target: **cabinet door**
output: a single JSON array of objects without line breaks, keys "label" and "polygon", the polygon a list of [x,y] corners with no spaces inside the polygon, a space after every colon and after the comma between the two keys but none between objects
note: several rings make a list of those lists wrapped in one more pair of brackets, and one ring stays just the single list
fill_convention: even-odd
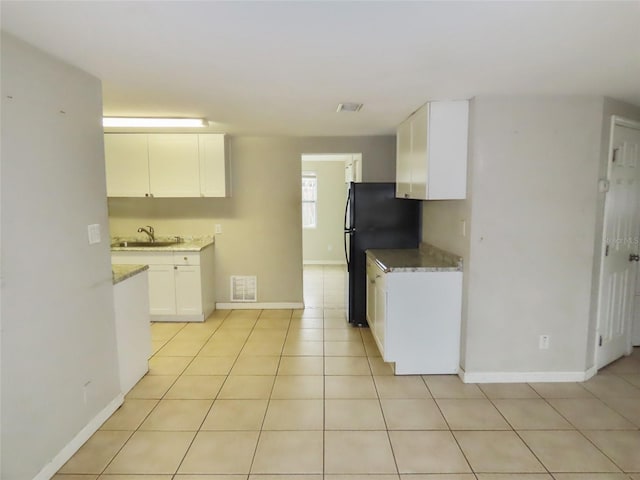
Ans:
[{"label": "cabinet door", "polygon": [[180,265],[175,267],[175,278],[176,312],[179,315],[201,315],[203,311],[202,306],[202,296],[200,274],[200,266],[184,266]]},{"label": "cabinet door", "polygon": [[200,192],[202,197],[224,197],[229,195],[229,189],[228,180],[229,176],[225,145],[225,139],[224,135],[218,134],[200,134],[199,139],[200,182]]},{"label": "cabinet door", "polygon": [[176,315],[176,296],[174,276],[174,265],[149,265],[149,302],[151,315]]},{"label": "cabinet door", "polygon": [[427,199],[428,192],[427,189],[428,167],[427,147],[428,143],[429,104],[420,109],[410,118],[411,122],[411,150],[410,159],[411,180],[410,197],[416,199]]},{"label": "cabinet door", "polygon": [[151,194],[155,197],[200,197],[200,168],[198,138],[198,134],[148,134],[149,148],[149,179]]},{"label": "cabinet door", "polygon": [[411,123],[409,118],[399,126],[397,130],[396,159],[396,197],[401,198],[409,198],[411,194]]},{"label": "cabinet door", "polygon": [[385,341],[387,313],[387,293],[383,276],[377,276],[375,286],[375,336],[378,342],[378,345],[383,358],[385,360]]},{"label": "cabinet door", "polygon": [[149,176],[147,136],[139,134],[104,134],[107,193],[108,197],[140,197],[149,196]]}]

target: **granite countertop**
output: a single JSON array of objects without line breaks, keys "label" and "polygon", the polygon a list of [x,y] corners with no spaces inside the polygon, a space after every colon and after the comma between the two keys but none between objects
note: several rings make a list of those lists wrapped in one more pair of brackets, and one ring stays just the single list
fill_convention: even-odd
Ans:
[{"label": "granite countertop", "polygon": [[437,248],[424,242],[419,248],[413,249],[371,249],[366,251],[367,256],[374,261],[386,272],[449,272],[462,271],[462,258],[458,256]]},{"label": "granite countertop", "polygon": [[146,270],[150,267],[147,265],[134,265],[112,264],[112,277],[114,285],[123,281],[133,276]]},{"label": "granite countertop", "polygon": [[[164,246],[156,246],[152,247],[146,246],[119,246],[118,244],[122,242],[133,241],[145,241],[148,239],[138,238],[132,238],[116,237],[111,240],[111,252],[122,251],[143,251],[148,252],[152,251],[173,252],[198,252],[211,245],[215,244],[215,237],[191,237],[181,238],[181,241],[172,245]],[[157,237],[156,242],[175,241],[176,236],[171,237]]]}]

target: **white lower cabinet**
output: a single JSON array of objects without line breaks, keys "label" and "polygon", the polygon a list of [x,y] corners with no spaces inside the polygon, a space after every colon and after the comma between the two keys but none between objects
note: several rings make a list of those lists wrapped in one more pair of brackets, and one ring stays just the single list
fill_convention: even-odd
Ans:
[{"label": "white lower cabinet", "polygon": [[385,272],[374,262],[367,257],[367,320],[378,347],[385,362],[394,362],[396,374],[453,374],[458,372],[460,356],[460,335],[462,284],[462,271],[449,271]]},{"label": "white lower cabinet", "polygon": [[149,265],[149,311],[152,321],[204,321],[215,308],[213,253],[213,246],[209,246],[198,253],[190,252],[156,252],[124,251],[112,252],[112,262],[122,264],[144,264]]}]

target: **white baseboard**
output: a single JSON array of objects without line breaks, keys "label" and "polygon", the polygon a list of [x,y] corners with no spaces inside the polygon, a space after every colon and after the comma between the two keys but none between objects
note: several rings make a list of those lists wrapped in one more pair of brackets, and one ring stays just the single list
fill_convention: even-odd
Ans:
[{"label": "white baseboard", "polygon": [[345,265],[346,267],[346,263],[345,261],[337,260],[339,261],[333,260],[304,260],[302,265]]},{"label": "white baseboard", "polygon": [[466,372],[461,369],[458,375],[464,383],[531,383],[554,382],[582,382],[592,377],[597,372],[593,367],[591,369],[584,371],[550,372]]},{"label": "white baseboard", "polygon": [[155,322],[204,322],[206,316],[202,315],[150,315],[150,321]]},{"label": "white baseboard", "polygon": [[120,393],[81,430],[48,464],[44,466],[40,472],[35,476],[33,480],[50,480],[56,473],[80,448],[124,402],[124,396]]},{"label": "white baseboard", "polygon": [[285,302],[279,303],[275,302],[271,303],[267,302],[263,303],[258,303],[252,302],[248,303],[238,302],[233,302],[225,303],[221,302],[216,304],[216,309],[228,310],[229,309],[266,309],[264,310],[273,309],[304,309],[304,303],[292,302],[289,303]]}]

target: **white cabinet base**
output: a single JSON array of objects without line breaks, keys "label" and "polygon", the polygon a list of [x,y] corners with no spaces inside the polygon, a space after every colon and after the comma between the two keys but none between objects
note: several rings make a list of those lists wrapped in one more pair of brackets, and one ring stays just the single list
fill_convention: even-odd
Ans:
[{"label": "white cabinet base", "polygon": [[148,297],[148,275],[145,271],[114,285],[114,303],[121,392],[125,394],[148,372],[148,360],[151,355],[151,336]]}]

